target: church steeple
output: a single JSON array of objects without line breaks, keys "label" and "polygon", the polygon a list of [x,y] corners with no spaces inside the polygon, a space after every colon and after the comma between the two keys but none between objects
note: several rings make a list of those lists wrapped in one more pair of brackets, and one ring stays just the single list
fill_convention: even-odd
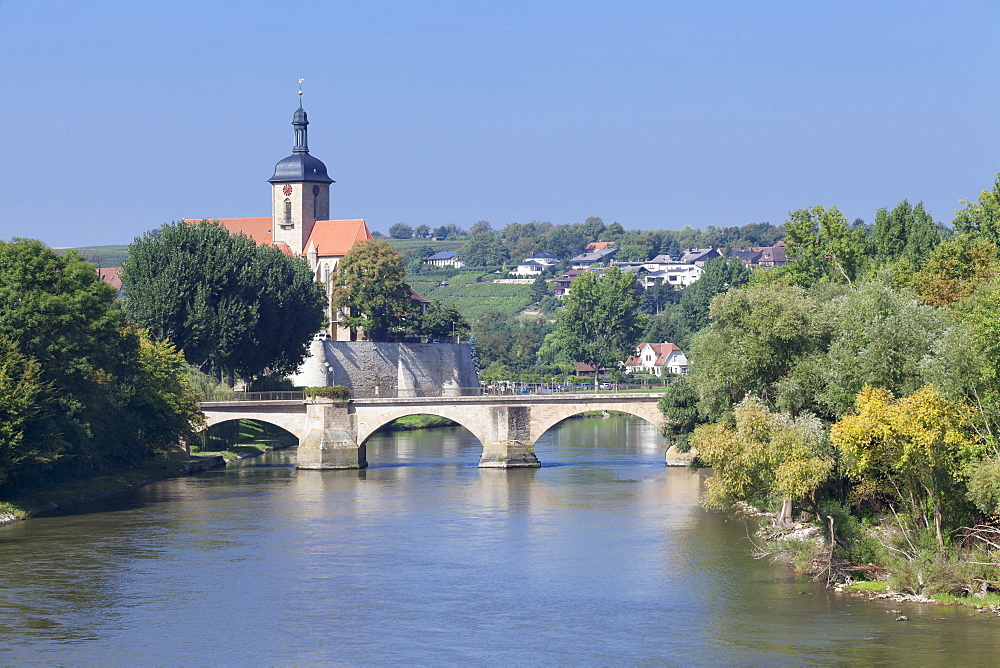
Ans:
[{"label": "church steeple", "polygon": [[285,243],[294,254],[301,255],[305,252],[315,221],[329,219],[329,186],[333,181],[329,178],[325,164],[309,154],[307,135],[308,118],[301,101],[301,83],[300,79],[300,104],[293,116],[294,142],[292,154],[277,163],[274,174],[269,181],[272,185],[272,231],[274,243]]},{"label": "church steeple", "polygon": [[293,148],[293,153],[308,153],[307,129],[308,123],[307,115],[302,106],[300,97],[300,105],[294,114],[292,124],[293,124],[295,141]]}]

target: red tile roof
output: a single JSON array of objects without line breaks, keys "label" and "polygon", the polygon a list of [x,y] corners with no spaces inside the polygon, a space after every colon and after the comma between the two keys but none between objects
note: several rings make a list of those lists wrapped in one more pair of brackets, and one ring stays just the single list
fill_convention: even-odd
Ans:
[{"label": "red tile roof", "polygon": [[[311,244],[315,246],[318,257],[333,256],[343,257],[359,241],[373,238],[363,218],[350,220],[334,220],[316,221],[311,233],[304,246],[303,253],[307,252]],[[235,218],[233,219],[216,219],[233,234],[242,233],[255,241],[258,245],[263,244],[273,245],[272,218]],[[280,242],[277,246],[286,254],[292,254],[292,250]],[[188,223],[199,222],[195,219],[184,219]]]},{"label": "red tile roof", "polygon": [[122,282],[120,276],[121,267],[114,267],[112,268],[98,268],[97,270],[100,280],[119,291],[122,289]]},{"label": "red tile roof", "polygon": [[374,238],[363,219],[353,219],[355,220],[317,221],[314,226],[311,234],[305,245],[305,249],[309,248],[310,244],[314,245],[319,256],[345,256],[357,242]]},{"label": "red tile roof", "polygon": [[628,366],[642,366],[641,354],[643,349],[648,346],[656,356],[655,362],[655,366],[661,366],[665,364],[671,353],[675,351],[682,352],[680,348],[675,344],[667,342],[662,343],[641,343],[637,348],[637,354],[629,357],[625,364]]}]

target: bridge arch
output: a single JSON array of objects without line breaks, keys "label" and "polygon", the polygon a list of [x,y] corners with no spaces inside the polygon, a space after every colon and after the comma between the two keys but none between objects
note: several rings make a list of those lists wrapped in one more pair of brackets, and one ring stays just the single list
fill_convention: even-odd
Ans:
[{"label": "bridge arch", "polygon": [[442,406],[431,407],[421,406],[392,406],[383,410],[368,412],[357,418],[357,443],[362,446],[377,430],[397,419],[413,415],[430,415],[451,420],[463,427],[475,436],[482,443],[486,443],[486,434],[479,420],[470,419],[469,412],[458,407]]},{"label": "bridge arch", "polygon": [[551,428],[565,420],[585,412],[596,411],[616,411],[640,418],[658,428],[662,425],[663,417],[656,404],[639,404],[617,401],[594,403],[584,405],[576,404],[568,404],[548,407],[544,410],[535,410],[532,415],[531,436],[532,442],[536,442]]},{"label": "bridge arch", "polygon": [[254,420],[279,427],[291,433],[301,442],[309,431],[307,422],[303,419],[304,415],[297,413],[269,412],[255,412],[251,411],[235,413],[234,411],[202,409],[206,419],[204,429],[232,420]]}]

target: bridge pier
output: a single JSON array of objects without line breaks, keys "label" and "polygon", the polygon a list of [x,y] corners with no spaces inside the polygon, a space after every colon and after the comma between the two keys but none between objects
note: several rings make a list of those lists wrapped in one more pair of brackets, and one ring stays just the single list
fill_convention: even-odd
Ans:
[{"label": "bridge pier", "polygon": [[485,438],[481,438],[484,448],[479,465],[482,468],[539,468],[540,463],[535,455],[531,433],[531,407],[526,405],[503,405],[490,407]]},{"label": "bridge pier", "polygon": [[297,452],[297,468],[318,470],[331,469],[359,469],[367,467],[365,446],[358,444],[354,437],[347,403],[319,400],[306,405],[308,422],[314,426],[300,442]]},{"label": "bridge pier", "polygon": [[534,452],[534,444],[517,441],[503,441],[484,444],[483,452],[478,467],[483,468],[539,468],[541,465]]}]

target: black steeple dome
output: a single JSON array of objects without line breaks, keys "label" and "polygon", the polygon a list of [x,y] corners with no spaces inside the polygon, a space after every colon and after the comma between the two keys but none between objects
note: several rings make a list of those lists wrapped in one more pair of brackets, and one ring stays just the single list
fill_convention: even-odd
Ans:
[{"label": "black steeple dome", "polygon": [[309,154],[307,139],[307,128],[308,122],[307,115],[300,102],[300,106],[293,115],[294,140],[293,153],[277,163],[274,174],[268,181],[272,183],[291,182],[332,183],[327,173],[327,168],[323,162]]}]

